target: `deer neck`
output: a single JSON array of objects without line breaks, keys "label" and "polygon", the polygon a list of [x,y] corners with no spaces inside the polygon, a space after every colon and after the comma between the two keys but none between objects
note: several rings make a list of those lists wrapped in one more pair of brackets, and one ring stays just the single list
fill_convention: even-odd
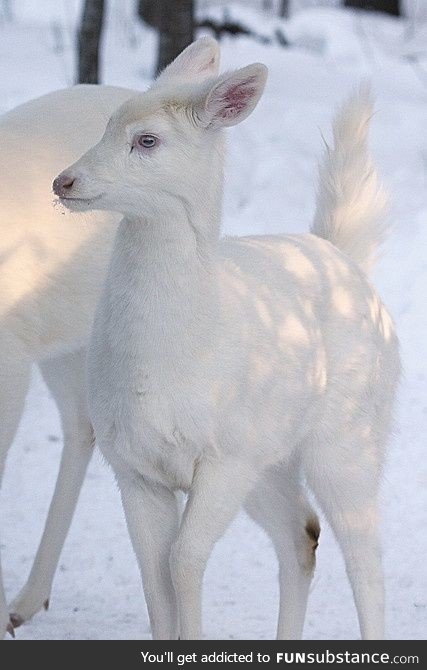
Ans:
[{"label": "deer neck", "polygon": [[157,218],[126,218],[120,224],[115,243],[107,288],[109,296],[107,300],[115,334],[115,347],[127,360],[142,361],[158,374],[160,367],[166,377],[171,376],[174,371],[182,372],[182,366],[188,366],[212,346],[212,334],[217,320],[215,266],[218,241],[218,235],[203,235],[201,222],[186,203],[181,204],[174,202],[172,207]]}]

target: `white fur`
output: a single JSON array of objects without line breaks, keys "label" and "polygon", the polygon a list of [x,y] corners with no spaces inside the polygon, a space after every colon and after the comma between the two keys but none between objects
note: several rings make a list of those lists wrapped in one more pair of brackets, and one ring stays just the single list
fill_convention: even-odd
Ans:
[{"label": "white fur", "polygon": [[[154,638],[198,639],[201,635],[201,589],[204,570],[213,547],[242,504],[272,537],[280,565],[281,602],[277,635],[283,639],[301,636],[319,526],[300,483],[303,474],[333,528],[344,554],[358,612],[362,636],[366,639],[383,637],[383,587],[377,517],[377,498],[383,453],[390,425],[393,398],[399,372],[398,346],[390,317],[357,262],[363,265],[379,239],[377,193],[369,170],[365,127],[371,109],[363,91],[350,100],[335,125],[335,148],[327,155],[322,180],[314,235],[220,238],[223,150],[222,127],[237,123],[251,112],[262,93],[266,77],[265,67],[257,65],[201,83],[160,82],[149,91],[125,103],[112,117],[102,140],[62,175],[75,181],[62,202],[79,211],[95,207],[120,212],[124,217],[118,229],[108,274],[97,310],[89,354],[89,394],[91,418],[99,446],[116,472],[132,542],[141,570]],[[137,139],[145,133],[157,135],[160,143],[151,150],[139,149]],[[175,494],[179,489],[189,493],[184,515],[180,522]]]},{"label": "white fur", "polygon": [[[27,584],[8,609],[0,574],[0,639],[9,625],[9,610],[16,625],[30,618],[48,600],[55,571],[92,449],[93,435],[86,407],[85,372],[86,345],[119,217],[106,212],[97,212],[72,218],[60,207],[53,207],[51,184],[54,177],[63,166],[75,160],[99,139],[112,112],[137,92],[106,86],[78,86],[50,94],[25,104],[6,114],[0,120],[0,307],[0,479],[8,447],[13,439],[22,411],[29,381],[31,363],[38,362],[60,411],[64,435],[64,448],[59,475],[44,534]],[[204,38],[188,48],[175,62],[173,71],[164,71],[163,80],[193,77],[196,64],[199,81],[218,72],[219,48],[213,39]]]}]

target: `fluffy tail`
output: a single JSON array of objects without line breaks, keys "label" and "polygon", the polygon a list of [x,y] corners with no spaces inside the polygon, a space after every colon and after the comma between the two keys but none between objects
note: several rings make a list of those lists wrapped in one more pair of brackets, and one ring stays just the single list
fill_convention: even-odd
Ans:
[{"label": "fluffy tail", "polygon": [[376,171],[371,161],[368,149],[368,137],[369,123],[374,110],[369,87],[363,85],[359,91],[352,95],[336,116],[333,126],[334,148],[326,147],[326,152],[319,171],[319,185],[315,218],[310,232],[329,241],[357,262],[365,272],[369,273],[377,257],[378,249],[385,237],[387,230],[385,214],[387,198],[378,183]]}]

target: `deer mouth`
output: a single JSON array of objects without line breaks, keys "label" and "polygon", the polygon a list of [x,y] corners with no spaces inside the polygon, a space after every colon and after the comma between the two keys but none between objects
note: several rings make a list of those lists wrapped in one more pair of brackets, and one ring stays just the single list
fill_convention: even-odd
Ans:
[{"label": "deer mouth", "polygon": [[71,210],[74,209],[78,210],[92,208],[95,203],[101,199],[103,194],[95,196],[84,197],[70,196],[62,196],[58,197],[57,202]]},{"label": "deer mouth", "polygon": [[81,202],[90,203],[94,202],[102,197],[102,193],[101,195],[88,197],[83,197],[65,196],[61,196],[58,198],[60,202],[64,203],[67,202]]}]

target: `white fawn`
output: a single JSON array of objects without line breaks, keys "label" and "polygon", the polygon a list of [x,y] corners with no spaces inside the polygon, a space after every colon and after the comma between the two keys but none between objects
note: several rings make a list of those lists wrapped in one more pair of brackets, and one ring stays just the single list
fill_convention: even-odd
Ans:
[{"label": "white fawn", "polygon": [[[391,319],[366,276],[385,231],[382,215],[384,200],[368,155],[367,134],[372,108],[368,92],[362,89],[343,107],[334,124],[334,147],[328,150],[321,168],[317,210],[311,234],[301,235],[220,238],[224,128],[241,122],[253,111],[263,92],[267,71],[258,63],[222,76],[191,79],[176,75],[187,63],[185,58],[166,69],[150,90],[126,102],[109,120],[103,139],[54,180],[55,195],[72,211],[105,210],[122,214],[96,316],[89,351],[89,410],[97,441],[116,475],[132,542],[141,570],[154,639],[201,638],[201,592],[204,569],[214,546],[242,505],[271,536],[280,564],[280,607],[277,636],[283,640],[301,637],[319,527],[300,480],[304,477],[333,528],[343,552],[356,603],[363,639],[379,639],[384,633],[384,595],[377,512],[379,482],[399,370],[398,346]],[[177,506],[176,491],[189,494],[181,520]]]}]

